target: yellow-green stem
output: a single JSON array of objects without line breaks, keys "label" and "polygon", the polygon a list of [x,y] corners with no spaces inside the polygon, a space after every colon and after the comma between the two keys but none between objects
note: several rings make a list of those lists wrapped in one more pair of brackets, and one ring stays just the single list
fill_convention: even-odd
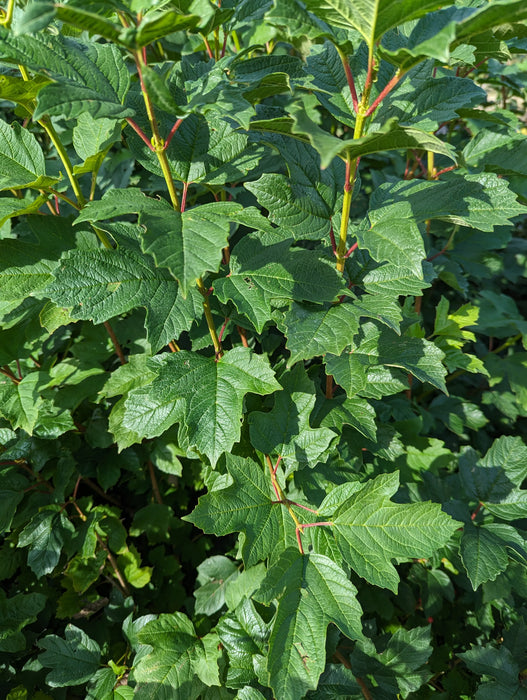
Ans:
[{"label": "yellow-green stem", "polygon": [[237,53],[241,51],[241,47],[240,43],[239,38],[236,31],[234,29],[231,33],[231,36]]},{"label": "yellow-green stem", "polygon": [[271,459],[270,459],[269,455],[266,455],[266,460],[268,464],[272,483],[276,493],[278,496],[282,504],[285,505],[290,515],[295,523],[296,528],[301,532],[302,530],[302,525],[298,519],[291,506],[288,500],[282,490],[275,475]]},{"label": "yellow-green stem", "polygon": [[[83,195],[73,169],[70,159],[49,118],[45,117],[37,122],[45,131],[53,144],[61,160],[77,200],[79,207],[83,207],[85,203],[85,199]],[[29,81],[29,74],[25,66],[19,64],[18,67],[24,81]]]},{"label": "yellow-green stem", "polygon": [[0,20],[0,23],[8,29],[12,21],[14,10],[15,0],[9,0],[7,7],[5,11],[5,14],[2,20]]},{"label": "yellow-green stem", "polygon": [[46,119],[38,120],[38,122],[46,132],[56,149],[65,169],[79,206],[83,207],[86,202],[76,177],[73,171],[72,165],[68,155],[53,126],[47,117]]},{"label": "yellow-green stem", "polygon": [[430,151],[427,151],[427,179],[432,180],[436,178],[436,171],[434,161],[434,152]]},{"label": "yellow-green stem", "polygon": [[160,135],[156,119],[152,102],[143,82],[142,75],[143,59],[141,51],[136,51],[134,55],[141,85],[142,93],[148,118],[152,133],[152,144],[162,171],[172,204],[175,210],[180,211],[180,206],[179,199],[176,190],[163,140]]},{"label": "yellow-green stem", "polygon": [[111,241],[106,232],[92,224],[92,227],[98,238],[105,248],[113,250],[114,246]]},{"label": "yellow-green stem", "polygon": [[215,350],[215,354],[218,359],[222,357],[223,353],[214,322],[211,310],[209,298],[209,293],[204,284],[202,278],[198,278],[197,283],[198,289],[204,298],[203,305],[206,320],[208,328],[213,344]]},{"label": "yellow-green stem", "polygon": [[158,143],[153,145],[167,186],[172,205],[176,211],[180,211],[180,204],[171,171],[163,141],[161,138]]},{"label": "yellow-green stem", "polygon": [[[346,154],[346,180],[344,186],[344,195],[342,213],[339,237],[336,254],[337,256],[337,270],[343,273],[345,265],[345,259],[350,212],[354,187],[356,181],[358,166],[358,158],[352,159],[349,154]],[[362,136],[366,111],[363,96],[357,115],[353,137],[354,141]]]}]

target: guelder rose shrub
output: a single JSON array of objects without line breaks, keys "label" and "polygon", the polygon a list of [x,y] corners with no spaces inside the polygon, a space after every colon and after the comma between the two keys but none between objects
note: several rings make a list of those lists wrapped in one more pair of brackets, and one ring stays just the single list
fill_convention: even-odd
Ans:
[{"label": "guelder rose shrub", "polygon": [[527,157],[525,109],[527,17],[526,0],[71,0],[8,0],[0,19],[0,537],[0,695],[10,700],[253,700],[443,698],[527,698],[527,462],[526,243]]}]

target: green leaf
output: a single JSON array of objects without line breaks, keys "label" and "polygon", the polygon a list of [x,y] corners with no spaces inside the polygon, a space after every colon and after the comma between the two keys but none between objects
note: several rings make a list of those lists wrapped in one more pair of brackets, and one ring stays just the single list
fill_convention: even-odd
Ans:
[{"label": "green leaf", "polygon": [[53,571],[58,563],[63,546],[69,534],[74,531],[74,527],[65,515],[60,506],[48,506],[37,513],[32,517],[19,535],[18,542],[18,547],[29,547],[27,562],[29,566],[38,578]]},{"label": "green leaf", "polygon": [[206,559],[197,567],[198,575],[197,579],[200,586],[194,591],[194,595],[196,602],[195,610],[197,614],[212,615],[223,607],[225,603],[225,590],[231,583],[237,579],[239,574],[238,568],[231,560],[224,556],[216,555]]},{"label": "green leaf", "polygon": [[0,414],[10,421],[13,429],[20,427],[31,435],[37,422],[40,408],[43,402],[38,390],[39,378],[38,373],[32,373],[25,376],[21,381],[16,384],[4,379],[0,379]]},{"label": "green leaf", "polygon": [[[507,698],[519,698],[523,700],[524,690],[519,680],[520,667],[507,647],[503,645],[498,648],[487,645],[473,647],[465,652],[457,654],[467,665],[469,669],[475,673],[493,677],[497,681],[481,684],[478,690],[478,696],[484,697],[484,700],[494,697]],[[488,694],[484,691],[488,690]]]},{"label": "green leaf", "polygon": [[302,364],[297,364],[292,370],[281,377],[282,390],[276,393],[272,410],[266,413],[260,412],[249,413],[249,422],[251,443],[258,450],[267,454],[281,455],[287,470],[305,466],[314,467],[324,454],[335,437],[335,433],[328,428],[311,428],[309,422],[310,415],[315,405],[315,388],[305,371]]},{"label": "green leaf", "polygon": [[502,25],[516,22],[520,23],[527,19],[527,8],[521,0],[495,0],[492,4],[477,8],[471,15],[458,24],[456,34],[458,41],[466,41],[477,35],[496,28]]},{"label": "green leaf", "polygon": [[54,5],[57,18],[63,22],[72,26],[86,30],[91,34],[97,34],[113,42],[120,43],[120,39],[122,32],[122,27],[113,23],[100,15],[72,5],[67,5],[58,3]]},{"label": "green leaf", "polygon": [[276,135],[271,140],[272,145],[279,150],[286,160],[289,177],[272,173],[266,173],[255,182],[245,183],[245,187],[255,195],[262,206],[268,210],[269,220],[291,232],[296,239],[318,239],[328,236],[332,225],[331,219],[340,207],[344,174],[343,164],[336,160],[333,164],[324,171],[320,171],[320,159],[318,154],[310,145]]},{"label": "green leaf", "polygon": [[130,188],[126,190],[115,189],[110,190],[103,196],[102,200],[90,202],[77,218],[76,224],[87,220],[98,221],[138,212],[140,224],[146,228],[140,233],[144,251],[153,255],[158,267],[167,267],[180,284],[185,299],[191,285],[206,272],[214,272],[218,270],[222,255],[222,250],[227,244],[231,221],[235,221],[243,210],[240,204],[225,202],[213,202],[189,209],[182,213],[175,211],[166,201],[145,197],[139,189]]},{"label": "green leaf", "polygon": [[295,123],[293,132],[308,137],[311,144],[321,156],[321,167],[326,169],[336,155],[342,156],[347,155],[354,159],[365,155],[388,151],[415,149],[430,151],[447,157],[455,163],[456,159],[453,147],[433,135],[414,127],[399,125],[396,119],[391,119],[383,124],[381,129],[356,139],[350,140],[343,140],[329,134],[312,121],[301,104],[293,104],[290,110]]},{"label": "green leaf", "polygon": [[448,63],[450,59],[450,47],[456,37],[456,18],[459,12],[458,8],[453,7],[427,14],[418,21],[409,34],[405,45],[394,48],[380,45],[379,50],[381,57],[406,71],[412,66],[427,58],[432,58],[444,64]]},{"label": "green leaf", "polygon": [[[190,446],[207,455],[214,465],[224,451],[229,451],[240,436],[243,399],[247,393],[267,394],[281,388],[264,358],[252,353],[248,348],[238,347],[227,352],[218,360],[184,350],[173,355],[165,355],[157,377],[149,386],[131,391],[125,405],[124,425],[145,437],[154,437],[176,422],[181,422],[180,433],[184,434]],[[196,391],[197,386],[201,387],[201,391]]]},{"label": "green leaf", "polygon": [[272,489],[270,480],[261,467],[251,460],[227,454],[223,459],[233,483],[225,488],[210,491],[199,499],[198,504],[191,514],[183,518],[199,527],[205,532],[223,535],[235,532],[243,532],[244,538],[242,554],[245,565],[249,567],[268,557],[281,539],[282,531],[281,505],[273,502],[276,497]]},{"label": "green leaf", "polygon": [[166,80],[165,76],[160,75],[156,70],[145,64],[142,70],[142,77],[145,89],[150,98],[155,105],[164,111],[171,114],[175,117],[181,117],[185,116],[185,111],[181,109],[172,96],[166,84]]},{"label": "green leaf", "polygon": [[344,284],[333,263],[318,252],[299,248],[291,248],[292,239],[283,240],[278,234],[264,236],[255,234],[248,234],[236,245],[231,255],[230,266],[230,273],[227,277],[217,279],[214,284],[214,289],[220,301],[232,300],[239,312],[245,314],[260,333],[271,314],[271,304],[275,301],[286,299],[319,303],[326,301],[333,301],[337,295],[345,290]]},{"label": "green leaf", "polygon": [[308,9],[331,25],[345,29],[352,27],[361,33],[368,46],[373,49],[373,44],[385,34],[388,30],[425,14],[445,5],[445,3],[437,0],[368,0],[308,0],[304,3]]},{"label": "green leaf", "polygon": [[467,166],[498,173],[509,174],[516,174],[527,176],[526,160],[527,156],[527,143],[523,135],[512,133],[504,133],[484,128],[467,143],[461,154]]},{"label": "green leaf", "polygon": [[[205,182],[211,185],[219,185],[244,179],[248,172],[255,168],[263,154],[264,148],[248,141],[248,137],[234,128],[225,120],[211,115],[205,116],[190,113],[183,121],[175,133],[166,151],[174,179],[187,183]],[[162,178],[163,174],[156,156],[132,129],[127,129],[127,139],[136,157],[146,169]],[[166,134],[174,124],[166,122]],[[146,121],[145,130],[149,128]]]},{"label": "green leaf", "polygon": [[0,34],[2,60],[20,64],[53,79],[54,82],[43,87],[37,95],[37,107],[33,115],[33,119],[39,119],[45,115],[73,118],[88,111],[94,118],[124,118],[132,116],[134,111],[122,104],[130,83],[129,71],[117,47],[109,44],[100,44],[93,42],[82,44],[68,37],[45,35],[15,35],[2,28]]},{"label": "green leaf", "polygon": [[16,122],[10,125],[0,119],[0,190],[25,188],[30,187],[37,189],[52,186],[59,178],[45,175],[46,168],[43,152],[35,136]]},{"label": "green leaf", "polygon": [[322,46],[313,46],[307,60],[306,71],[309,76],[309,81],[316,89],[315,95],[318,101],[340,122],[352,128],[355,126],[356,115],[351,94],[341,58],[332,41],[326,41]]},{"label": "green leaf", "polygon": [[0,198],[0,226],[2,226],[10,219],[14,217],[37,212],[43,204],[47,201],[48,197],[47,195],[41,195],[32,201],[28,200],[28,198],[20,199],[16,197],[4,197]]},{"label": "green leaf", "polygon": [[360,334],[353,339],[350,350],[339,357],[328,354],[325,359],[327,370],[351,397],[356,392],[354,388],[357,376],[361,375],[359,366],[367,367],[378,365],[401,368],[412,374],[422,382],[427,382],[443,391],[447,391],[444,379],[446,371],[442,364],[443,353],[434,343],[420,338],[399,336],[389,329],[380,327],[372,322],[362,323]]},{"label": "green leaf", "polygon": [[25,476],[21,474],[19,469],[15,467],[3,468],[0,474],[0,533],[3,535],[10,530],[12,521],[17,509],[17,507],[24,497],[24,493],[29,484]]},{"label": "green leaf", "polygon": [[197,290],[192,290],[188,297],[184,299],[176,281],[167,269],[156,267],[152,259],[131,248],[121,247],[116,250],[101,249],[86,251],[76,250],[66,254],[62,260],[54,281],[42,292],[59,306],[72,307],[71,318],[89,319],[96,323],[100,323],[139,306],[145,307],[147,311],[145,323],[148,338],[153,350],[157,351],[190,327],[193,321],[201,315],[201,298]]},{"label": "green leaf", "polygon": [[336,397],[338,398],[321,400],[317,407],[316,422],[322,426],[335,429],[342,431],[342,425],[349,425],[370,440],[375,441],[377,431],[375,421],[375,410],[365,399],[354,396],[350,398],[343,396]]},{"label": "green leaf", "polygon": [[519,487],[527,477],[527,447],[519,436],[502,436],[495,440],[485,455],[479,462],[481,466],[487,469],[495,467],[501,467],[504,471],[508,479]]},{"label": "green leaf", "polygon": [[149,622],[139,631],[138,638],[141,645],[148,645],[152,649],[146,654],[142,654],[134,666],[134,677],[138,684],[134,696],[139,700],[152,700],[163,697],[179,700],[194,700],[199,697],[204,685],[197,676],[197,667],[205,658],[205,648],[202,640],[197,636],[192,623],[184,614],[179,612],[171,614],[161,614],[157,620]]},{"label": "green leaf", "polygon": [[83,112],[77,119],[77,123],[73,130],[73,145],[78,156],[84,161],[93,156],[106,151],[111,144],[120,139],[121,130],[119,122],[114,119],[101,118],[97,119],[93,118],[89,112]]},{"label": "green leaf", "polygon": [[455,174],[446,174],[443,181],[403,181],[381,185],[372,197],[369,215],[372,229],[378,231],[378,235],[385,235],[388,218],[409,226],[411,222],[420,223],[428,219],[435,219],[490,232],[497,226],[507,225],[511,218],[525,212],[525,208],[517,203],[515,194],[510,190],[506,181],[490,173],[460,176]]},{"label": "green leaf", "polygon": [[392,563],[393,559],[406,561],[413,558],[428,558],[448,541],[459,524],[442,511],[440,505],[432,503],[397,504],[390,500],[397,490],[399,483],[398,473],[381,475],[368,481],[361,490],[351,496],[335,513],[333,520],[334,533],[345,560],[351,565],[355,572],[370,583],[397,592],[399,577]]},{"label": "green leaf", "polygon": [[197,14],[184,14],[176,7],[172,9],[165,6],[161,12],[155,10],[147,13],[142,20],[133,36],[134,44],[139,48],[147,45],[175,32],[179,31],[193,29],[206,18]]},{"label": "green leaf", "polygon": [[[498,531],[494,533],[492,524],[477,527],[467,522],[464,527],[460,545],[460,552],[462,560],[471,582],[475,591],[483,583],[490,580],[495,580],[499,574],[507,568],[509,560],[505,546],[505,540],[500,536],[501,532],[498,525]],[[510,528],[514,534],[515,529]]]},{"label": "green leaf", "polygon": [[44,650],[39,657],[39,662],[46,668],[53,669],[46,675],[46,682],[52,687],[69,687],[83,684],[90,680],[98,669],[101,654],[101,650],[97,642],[89,638],[84,631],[70,624],[65,628],[65,640],[55,635],[49,635],[37,642],[38,646]]},{"label": "green leaf", "polygon": [[297,42],[305,37],[311,40],[315,40],[322,37],[335,38],[336,31],[332,29],[331,24],[327,24],[318,19],[316,16],[306,11],[305,5],[298,0],[281,0],[281,3],[273,2],[272,8],[265,14],[265,21],[274,26],[279,27],[282,34],[291,42]]},{"label": "green leaf", "polygon": [[4,75],[0,75],[0,95],[5,99],[22,106],[29,116],[34,108],[34,102],[40,89],[51,82],[49,78],[40,75],[36,75],[25,81],[22,77],[11,75]]},{"label": "green leaf", "polygon": [[188,209],[182,215],[173,210],[159,211],[159,215],[150,212],[140,217],[140,223],[146,226],[146,230],[142,235],[143,249],[154,256],[157,265],[169,268],[174,277],[180,282],[182,294],[186,297],[192,284],[207,272],[217,272],[222,258],[222,249],[227,245],[230,228],[230,221],[243,209],[239,204],[224,202],[214,202]]},{"label": "green leaf", "polygon": [[329,623],[334,623],[349,639],[362,639],[361,608],[356,598],[357,592],[343,572],[331,559],[319,554],[303,555],[293,549],[287,549],[268,571],[266,578],[255,595],[256,600],[268,605],[278,598],[278,607],[269,641],[269,654],[267,664],[268,682],[276,696],[284,700],[300,700],[308,690],[316,688],[326,660],[324,640]]},{"label": "green leaf", "polygon": [[58,266],[60,255],[71,246],[71,239],[74,235],[71,226],[70,220],[63,218],[56,222],[46,217],[32,217],[30,221],[31,237],[26,237],[19,239],[7,239],[0,241],[0,291],[4,300],[23,300],[44,287],[53,279],[53,272]]},{"label": "green leaf", "polygon": [[416,691],[429,680],[429,670],[426,665],[433,650],[431,643],[430,627],[418,627],[408,630],[399,626],[390,637],[385,649],[379,654],[372,654],[370,650],[361,650],[362,645],[359,641],[349,658],[358,677],[370,676],[374,678],[380,694],[384,693],[386,697],[397,696],[400,692],[403,696]]},{"label": "green leaf", "polygon": [[370,128],[380,128],[388,120],[396,117],[400,124],[408,126],[413,125],[425,131],[436,131],[438,124],[459,118],[457,110],[475,106],[485,101],[486,97],[485,91],[470,79],[449,75],[433,78],[430,74],[430,64],[426,64],[415,70],[392,92],[386,97],[376,111]]},{"label": "green leaf", "polygon": [[[482,503],[491,513],[505,520],[513,520],[524,517],[527,512],[527,491],[520,490],[519,486],[522,482],[525,469],[524,453],[519,442],[511,443],[511,438],[502,438],[494,443],[483,460],[479,459],[477,453],[473,450],[467,450],[460,456],[459,467],[462,486],[470,498]],[[510,475],[506,471],[507,459],[510,452],[512,460]]]},{"label": "green leaf", "polygon": [[46,597],[40,593],[18,594],[8,598],[4,592],[0,590],[0,653],[13,653],[23,651],[26,647],[26,639],[21,629],[36,621],[38,615],[46,605]]},{"label": "green leaf", "polygon": [[302,359],[308,359],[328,353],[339,355],[349,343],[358,330],[360,313],[353,303],[343,303],[322,308],[294,302],[286,313],[284,318],[285,332],[287,339],[286,347],[290,352],[289,364],[292,365]]},{"label": "green leaf", "polygon": [[[264,650],[264,644],[269,635],[268,625],[263,622],[251,600],[245,599],[236,607],[236,610],[221,618],[217,628],[218,634],[221,642],[228,654],[229,662],[227,673],[227,686],[237,688],[256,680],[255,665],[256,657],[262,654]],[[246,696],[239,693],[239,697]]]}]

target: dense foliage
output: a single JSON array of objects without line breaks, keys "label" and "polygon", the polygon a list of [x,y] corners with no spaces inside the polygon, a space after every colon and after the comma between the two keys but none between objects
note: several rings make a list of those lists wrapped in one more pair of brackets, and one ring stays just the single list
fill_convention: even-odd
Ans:
[{"label": "dense foliage", "polygon": [[527,698],[527,421],[527,230],[527,154],[524,102],[527,79],[527,3],[523,0],[92,0],[9,2],[0,26],[0,444],[0,695],[10,700],[257,699]]}]

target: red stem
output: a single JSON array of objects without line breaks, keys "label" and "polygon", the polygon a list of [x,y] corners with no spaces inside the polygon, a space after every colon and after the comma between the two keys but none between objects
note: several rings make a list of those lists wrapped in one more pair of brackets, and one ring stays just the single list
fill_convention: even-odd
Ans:
[{"label": "red stem", "polygon": [[326,391],[325,393],[326,399],[331,399],[333,398],[334,390],[334,385],[333,378],[331,375],[327,375],[326,378]]},{"label": "red stem", "polygon": [[207,38],[204,36],[202,36],[206,49],[209,58],[213,59],[215,57],[214,56]]},{"label": "red stem", "polygon": [[116,353],[120,361],[121,365],[125,365],[127,362],[119,342],[109,322],[105,321],[103,324],[110,337]]},{"label": "red stem", "polygon": [[389,92],[392,90],[402,77],[403,73],[397,73],[388,83],[365,113],[366,118],[371,115],[376,109]]},{"label": "red stem", "polygon": [[314,509],[308,507],[293,501],[289,501],[290,504],[301,508],[311,512],[318,515],[318,511]]},{"label": "red stem", "polygon": [[222,58],[225,56],[227,43],[228,37],[228,32],[225,32],[224,30],[224,40],[220,55],[221,59]]},{"label": "red stem", "polygon": [[131,119],[127,118],[126,120],[127,122],[144,142],[153,153],[155,150],[152,144],[148,138],[139,126]]},{"label": "red stem", "polygon": [[13,383],[18,384],[20,383],[20,380],[16,378],[14,374],[10,371],[6,364],[4,367],[0,368],[0,374],[2,374],[8,377]]},{"label": "red stem", "polygon": [[299,549],[301,554],[303,555],[304,553],[304,551],[301,540],[300,535],[301,534],[299,529],[298,526],[295,530],[296,537]]},{"label": "red stem", "polygon": [[436,173],[436,178],[440,175],[453,170],[457,168],[457,165],[453,165],[445,168],[437,172]]},{"label": "red stem", "polygon": [[237,329],[243,346],[247,348],[249,347],[245,331],[246,330],[239,326],[237,326]]},{"label": "red stem", "polygon": [[218,340],[221,346],[223,334],[228,323],[230,319],[229,318],[225,318],[225,320],[220,330],[220,332],[218,336]]},{"label": "red stem", "polygon": [[358,246],[358,241],[351,246],[344,256],[345,259],[349,258],[352,253],[356,250]]},{"label": "red stem", "polygon": [[373,70],[375,63],[375,59],[372,58],[371,62],[369,63],[367,73],[364,90],[366,92],[368,91],[370,86],[372,82]]},{"label": "red stem", "polygon": [[271,474],[271,479],[272,485],[279,503],[283,503],[282,499],[278,490],[275,483],[275,474],[274,476],[273,466],[270,458],[269,455],[265,455],[266,460]]},{"label": "red stem", "polygon": [[352,100],[353,108],[356,114],[358,111],[358,101],[356,89],[352,72],[348,61],[342,53],[341,58],[344,70],[346,75],[347,81],[350,91]]},{"label": "red stem", "polygon": [[180,118],[174,124],[170,131],[166,141],[165,140],[164,149],[166,150],[168,147],[174,135],[184,119]]},{"label": "red stem", "polygon": [[478,505],[475,510],[471,515],[471,520],[474,521],[476,517],[483,505],[483,503],[479,501]]},{"label": "red stem", "polygon": [[337,255],[337,247],[334,233],[332,223],[330,226],[330,232],[329,232],[332,248],[334,255]]},{"label": "red stem", "polygon": [[306,524],[302,524],[302,528],[310,527],[325,526],[333,526],[333,523],[329,521],[325,522],[311,523]]},{"label": "red stem", "polygon": [[185,210],[186,206],[186,202],[188,191],[189,182],[184,182],[183,184],[183,188],[180,207],[180,211],[182,214]]},{"label": "red stem", "polygon": [[276,463],[273,470],[273,475],[276,475],[277,470],[280,463],[282,459],[282,457],[283,456],[279,455]]}]

